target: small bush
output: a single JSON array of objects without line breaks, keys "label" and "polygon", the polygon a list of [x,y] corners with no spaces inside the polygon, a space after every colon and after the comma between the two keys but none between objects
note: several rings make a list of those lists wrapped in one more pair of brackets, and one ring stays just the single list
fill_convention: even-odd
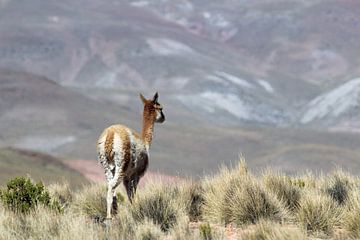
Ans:
[{"label": "small bush", "polygon": [[298,240],[303,240],[307,239],[306,235],[298,229],[296,228],[286,228],[279,224],[274,223],[272,222],[264,221],[260,221],[255,227],[255,229],[246,233],[242,235],[240,239],[243,240]]},{"label": "small bush", "polygon": [[341,213],[340,208],[331,198],[318,192],[307,192],[307,194],[301,199],[298,212],[297,214],[297,218],[301,226],[306,230],[314,234],[321,233],[330,234],[333,228]]},{"label": "small bush", "polygon": [[159,225],[163,232],[167,232],[176,225],[179,218],[181,214],[185,214],[185,206],[181,206],[177,200],[179,192],[178,188],[173,188],[169,186],[158,186],[154,185],[148,187],[142,191],[137,194],[131,206],[131,211],[134,218],[137,222],[142,222],[146,219],[152,220],[154,224]]},{"label": "small bush", "polygon": [[289,210],[294,211],[298,208],[301,195],[301,191],[297,184],[292,184],[290,177],[282,176],[280,174],[269,172],[268,171],[264,177],[264,180],[266,188],[270,190],[280,201],[283,201]]},{"label": "small bush", "polygon": [[35,208],[36,205],[40,203],[46,206],[50,206],[50,196],[48,192],[42,183],[33,184],[30,179],[21,177],[10,180],[7,184],[7,189],[0,192],[0,196],[1,200],[4,204],[6,206],[14,212],[27,213],[31,210]]},{"label": "small bush", "polygon": [[214,239],[212,237],[212,231],[209,223],[203,223],[205,224],[200,224],[199,229],[200,235],[203,240],[210,240]]}]

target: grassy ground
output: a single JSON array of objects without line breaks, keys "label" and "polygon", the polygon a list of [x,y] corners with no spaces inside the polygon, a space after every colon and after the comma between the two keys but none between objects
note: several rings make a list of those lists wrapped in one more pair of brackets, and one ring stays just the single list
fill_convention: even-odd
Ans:
[{"label": "grassy ground", "polygon": [[58,200],[62,206],[62,214],[40,205],[26,215],[12,212],[4,205],[0,205],[0,239],[208,239],[240,239],[244,240],[263,239],[360,239],[360,179],[340,170],[327,175],[315,176],[310,173],[299,176],[289,176],[269,170],[255,176],[249,171],[243,160],[237,165],[231,168],[223,167],[215,176],[208,176],[199,181],[184,181],[170,184],[155,182],[149,182],[139,190],[132,205],[128,202],[121,186],[118,194],[117,211],[110,225],[104,223],[106,211],[105,185],[99,184],[88,185],[74,192],[66,183],[51,184],[47,187],[52,198]]}]

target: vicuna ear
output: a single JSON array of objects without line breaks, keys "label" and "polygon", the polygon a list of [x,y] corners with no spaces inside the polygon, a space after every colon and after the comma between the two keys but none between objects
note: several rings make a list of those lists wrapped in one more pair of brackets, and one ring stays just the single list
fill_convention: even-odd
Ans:
[{"label": "vicuna ear", "polygon": [[144,104],[145,104],[147,100],[146,100],[144,96],[140,93],[140,97],[143,103]]},{"label": "vicuna ear", "polygon": [[154,96],[152,101],[155,103],[157,102],[158,98],[158,92],[156,92]]}]

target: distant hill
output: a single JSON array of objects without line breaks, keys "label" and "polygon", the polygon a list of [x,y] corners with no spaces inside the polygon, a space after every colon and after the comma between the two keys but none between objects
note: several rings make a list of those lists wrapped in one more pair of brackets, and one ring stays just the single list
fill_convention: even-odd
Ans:
[{"label": "distant hill", "polygon": [[[46,77],[66,86],[83,88],[87,94],[90,88],[95,97],[107,99],[119,104],[119,99],[124,99],[129,91],[146,90],[150,92],[158,90],[164,93],[176,108],[192,112],[205,121],[219,125],[261,124],[279,126],[307,125],[308,121],[300,121],[311,100],[340,85],[360,75],[359,61],[360,35],[357,25],[360,21],[360,6],[357,1],[309,0],[286,2],[280,0],[262,1],[238,1],[228,0],[220,2],[208,1],[94,1],[64,1],[58,2],[37,0],[25,3],[17,0],[3,2],[0,6],[0,67],[33,73]],[[316,126],[327,128],[327,124]],[[102,92],[110,89],[115,91]],[[348,129],[342,124],[344,130]]]},{"label": "distant hill", "polygon": [[69,168],[59,160],[49,155],[31,151],[27,151],[10,148],[0,148],[0,185],[5,186],[7,181],[15,177],[24,176],[28,175],[36,181],[42,181],[47,184],[67,181],[71,187],[79,187],[88,182],[83,175],[76,171]]},{"label": "distant hill", "polygon": [[[72,144],[81,136],[85,136],[90,133],[93,134],[99,134],[105,123],[110,124],[110,120],[115,118],[115,108],[110,104],[92,100],[62,86],[46,78],[32,74],[4,70],[0,70],[0,128],[1,132],[0,145],[6,146],[11,145],[21,148],[34,149],[43,151],[56,153],[56,149],[65,144]],[[117,107],[116,110],[123,113],[127,118],[131,117],[131,113],[123,107]]]}]

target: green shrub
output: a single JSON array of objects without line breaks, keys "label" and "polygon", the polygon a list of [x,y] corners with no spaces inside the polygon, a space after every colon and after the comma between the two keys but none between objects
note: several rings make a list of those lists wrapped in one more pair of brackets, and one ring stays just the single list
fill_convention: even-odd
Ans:
[{"label": "green shrub", "polygon": [[209,223],[202,223],[204,224],[200,224],[199,229],[200,235],[203,240],[210,240],[214,239],[212,237],[212,233],[211,228]]},{"label": "green shrub", "polygon": [[[51,207],[50,196],[48,192],[44,186],[41,182],[33,184],[30,179],[22,177],[18,177],[9,181],[7,184],[7,189],[1,191],[0,196],[1,200],[4,204],[6,206],[14,212],[27,213],[31,210],[35,208],[36,205],[40,203],[45,205]],[[56,209],[56,203],[54,203]]]},{"label": "green shrub", "polygon": [[277,173],[267,172],[265,176],[264,175],[264,180],[266,188],[270,190],[279,200],[284,202],[288,209],[292,211],[296,210],[298,208],[301,195],[301,191],[297,184],[292,184],[291,180],[289,177],[283,176]]}]

